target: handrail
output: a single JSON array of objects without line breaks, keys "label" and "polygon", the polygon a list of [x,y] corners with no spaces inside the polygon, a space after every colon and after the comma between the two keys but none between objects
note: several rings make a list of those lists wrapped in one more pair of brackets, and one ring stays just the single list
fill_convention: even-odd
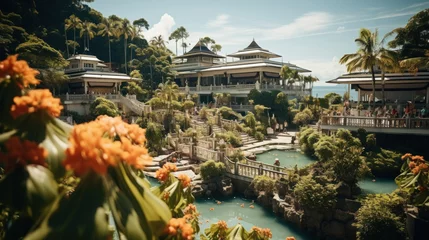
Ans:
[{"label": "handrail", "polygon": [[399,118],[377,117],[372,117],[350,116],[322,116],[322,125],[341,126],[364,127],[388,128],[397,129],[429,129],[429,118]]}]

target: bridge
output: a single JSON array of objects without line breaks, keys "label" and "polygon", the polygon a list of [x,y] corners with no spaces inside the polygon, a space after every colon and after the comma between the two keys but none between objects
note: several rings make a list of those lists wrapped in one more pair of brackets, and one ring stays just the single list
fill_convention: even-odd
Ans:
[{"label": "bridge", "polygon": [[369,132],[380,133],[400,134],[423,135],[429,136],[429,118],[399,118],[377,117],[344,116],[322,116],[321,122],[319,126],[321,130],[334,131],[340,128],[347,129],[351,131],[356,131],[360,128],[362,128]]}]

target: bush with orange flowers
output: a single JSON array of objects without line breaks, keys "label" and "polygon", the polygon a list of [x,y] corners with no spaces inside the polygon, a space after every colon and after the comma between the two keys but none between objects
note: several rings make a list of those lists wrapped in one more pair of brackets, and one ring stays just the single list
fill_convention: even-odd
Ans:
[{"label": "bush with orange flowers", "polygon": [[240,223],[234,226],[229,228],[228,227],[225,221],[218,221],[217,223],[213,224],[208,228],[204,230],[204,234],[201,234],[200,237],[203,240],[220,240],[232,239],[255,240],[267,240],[272,238],[272,234],[270,229],[266,228],[262,228],[255,226],[248,232]]},{"label": "bush with orange flowers", "polygon": [[397,176],[395,180],[398,186],[409,194],[409,202],[413,205],[420,207],[429,207],[429,189],[428,191],[429,183],[429,162],[426,161],[423,156],[406,153],[400,158],[404,161],[401,170],[401,174]]}]

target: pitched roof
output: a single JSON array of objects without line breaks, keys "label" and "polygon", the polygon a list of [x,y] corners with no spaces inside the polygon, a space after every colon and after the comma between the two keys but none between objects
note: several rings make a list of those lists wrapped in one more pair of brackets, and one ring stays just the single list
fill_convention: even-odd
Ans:
[{"label": "pitched roof", "polygon": [[175,57],[178,58],[187,58],[192,56],[196,56],[200,55],[209,56],[216,58],[225,58],[225,57],[218,55],[210,50],[205,44],[200,41],[197,42],[197,43],[191,50],[180,56]]},{"label": "pitched roof", "polygon": [[258,45],[254,39],[253,39],[249,46],[239,51],[228,55],[228,56],[233,57],[239,57],[247,55],[250,55],[259,54],[267,56],[270,58],[272,58],[281,57],[281,56],[277,54],[264,49]]},{"label": "pitched roof", "polygon": [[253,40],[249,45],[249,46],[242,50],[258,49],[263,49],[255,42],[254,38]]}]

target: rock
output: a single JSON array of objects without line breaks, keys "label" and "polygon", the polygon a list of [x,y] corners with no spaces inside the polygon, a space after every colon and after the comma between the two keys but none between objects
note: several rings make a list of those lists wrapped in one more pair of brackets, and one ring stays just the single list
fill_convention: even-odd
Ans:
[{"label": "rock", "polygon": [[352,195],[351,187],[347,184],[343,182],[339,182],[336,187],[337,189],[337,193],[339,197],[350,198]]},{"label": "rock", "polygon": [[336,209],[334,213],[334,219],[345,223],[349,221],[354,219],[354,214],[349,212],[344,211],[339,209]]},{"label": "rock", "polygon": [[200,185],[197,185],[192,188],[192,193],[195,198],[197,198],[202,197],[204,192],[203,187],[202,189]]},{"label": "rock", "polygon": [[253,189],[253,188],[248,187],[244,192],[244,194],[245,198],[252,199],[256,198],[257,196],[256,192]]},{"label": "rock", "polygon": [[289,204],[293,204],[294,200],[290,195],[287,195],[283,198],[285,202]]},{"label": "rock", "polygon": [[265,207],[271,210],[272,206],[273,197],[269,195],[266,195],[265,192],[260,192],[258,197],[257,198],[257,202],[264,207]]},{"label": "rock", "polygon": [[344,198],[338,198],[336,202],[335,209],[339,209],[342,210],[347,211],[347,207],[346,202]]},{"label": "rock", "polygon": [[345,228],[346,239],[356,239],[357,228],[354,226],[353,225],[354,221],[350,221],[346,223]]},{"label": "rock", "polygon": [[210,190],[208,190],[205,192],[206,196],[211,196],[212,195],[212,191]]},{"label": "rock", "polygon": [[220,189],[222,189],[220,193],[221,193],[222,196],[226,197],[230,197],[232,196],[234,191],[233,190],[233,185],[228,185],[230,186],[226,186],[222,188]]},{"label": "rock", "polygon": [[282,209],[284,209],[284,219],[289,222],[293,223],[298,226],[301,227],[302,227],[303,213],[297,211],[291,207],[287,208],[287,207],[286,207]]},{"label": "rock", "polygon": [[288,188],[287,184],[281,181],[276,181],[276,186],[278,193],[278,194],[281,199],[285,198],[285,196],[288,190]]},{"label": "rock", "polygon": [[323,221],[321,229],[323,234],[328,236],[340,239],[344,239],[346,234],[345,228],[345,224],[338,221]]},{"label": "rock", "polygon": [[211,183],[208,183],[208,190],[213,191],[211,192],[215,192],[217,189],[217,184],[213,182],[209,182]]},{"label": "rock", "polygon": [[358,201],[350,199],[345,199],[346,206],[346,210],[350,211],[348,212],[352,212],[354,213],[361,207],[361,203]]},{"label": "rock", "polygon": [[310,230],[314,230],[318,231],[320,229],[321,225],[320,225],[323,219],[323,214],[318,212],[319,211],[305,209],[307,210],[304,210],[304,222],[308,229],[309,228]]},{"label": "rock", "polygon": [[205,191],[208,190],[208,185],[206,184],[201,184],[201,188]]}]

